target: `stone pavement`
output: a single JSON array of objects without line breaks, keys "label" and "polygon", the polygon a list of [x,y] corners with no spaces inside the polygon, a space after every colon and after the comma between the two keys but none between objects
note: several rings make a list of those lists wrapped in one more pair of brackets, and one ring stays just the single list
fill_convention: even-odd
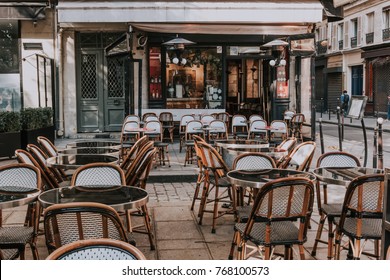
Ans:
[{"label": "stone pavement", "polygon": [[[218,220],[216,234],[211,234],[212,215],[206,213],[202,226],[197,223],[197,216],[198,202],[195,208],[195,212],[191,211],[190,207],[195,187],[196,165],[190,165],[184,167],[184,151],[180,153],[176,141],[169,149],[171,160],[171,167],[165,166],[158,166],[151,171],[149,182],[146,187],[150,197],[149,207],[155,234],[156,250],[150,251],[148,240],[146,235],[135,233],[136,244],[144,253],[147,258],[160,260],[177,259],[185,260],[196,259],[227,259],[233,235],[233,229],[234,221],[232,216],[224,216]],[[308,240],[305,246],[307,259],[326,259],[327,250],[325,244],[320,244],[315,258],[310,256],[318,223],[318,212],[315,204],[310,229],[308,233]],[[16,208],[3,210],[3,223],[7,225],[15,225],[23,222],[25,207]],[[345,150],[361,157],[361,144],[351,141],[344,141],[343,145]],[[48,255],[43,237],[41,234],[38,239],[38,246],[41,260]],[[326,150],[337,149],[338,139],[330,136],[326,136]],[[335,187],[330,186],[330,196],[341,200],[344,192]],[[76,139],[58,139],[55,144],[59,147],[65,147],[66,143],[74,141]],[[313,168],[320,153],[319,144],[317,138],[317,149],[312,164]],[[0,161],[0,165],[15,162],[15,160],[4,159]],[[367,121],[366,125],[372,128],[376,121]],[[27,249],[26,258],[31,259],[31,251]],[[373,246],[372,242],[368,242],[367,248],[371,251]],[[390,127],[386,121],[386,127]]]}]

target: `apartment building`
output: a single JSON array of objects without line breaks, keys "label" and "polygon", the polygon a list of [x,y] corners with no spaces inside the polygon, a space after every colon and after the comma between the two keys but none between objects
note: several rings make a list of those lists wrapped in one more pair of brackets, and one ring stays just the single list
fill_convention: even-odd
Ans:
[{"label": "apartment building", "polygon": [[331,22],[324,21],[317,25],[316,32],[317,47],[316,70],[316,96],[317,104],[321,104],[321,97],[324,101],[324,108],[334,110],[338,104],[338,99],[343,89],[347,90],[350,95],[364,95],[368,97],[368,101],[366,109],[366,115],[385,115],[387,110],[387,96],[390,92],[390,2],[381,0],[366,0],[344,1],[334,1],[335,5],[343,6],[344,19],[339,21]]}]

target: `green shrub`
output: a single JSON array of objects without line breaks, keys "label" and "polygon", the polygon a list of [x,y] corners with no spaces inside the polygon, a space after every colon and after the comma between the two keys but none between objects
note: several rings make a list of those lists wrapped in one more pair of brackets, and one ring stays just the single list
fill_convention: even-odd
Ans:
[{"label": "green shrub", "polygon": [[17,132],[21,130],[20,115],[20,113],[18,112],[0,112],[0,133],[3,132]]},{"label": "green shrub", "polygon": [[48,127],[53,125],[53,112],[51,108],[27,108],[21,111],[21,119],[22,127],[25,129],[35,129]]}]

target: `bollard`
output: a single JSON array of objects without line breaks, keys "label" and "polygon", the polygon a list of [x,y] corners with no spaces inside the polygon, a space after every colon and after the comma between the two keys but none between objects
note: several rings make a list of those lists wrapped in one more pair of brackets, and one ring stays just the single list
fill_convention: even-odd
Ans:
[{"label": "bollard", "polygon": [[320,115],[322,120],[323,115],[322,117],[323,113],[323,98],[321,98],[321,114]]},{"label": "bollard", "polygon": [[324,141],[323,137],[322,124],[322,118],[319,119],[319,124],[320,140],[321,150],[321,154],[324,154]]},{"label": "bollard", "polygon": [[337,112],[338,128],[339,144],[339,151],[342,151],[342,130],[341,126],[340,113],[340,108],[341,107],[337,106]]},{"label": "bollard", "polygon": [[382,119],[384,118],[379,118],[377,119],[378,127],[378,162],[377,166],[379,169],[383,169],[383,140],[382,136],[383,130],[382,125],[384,120]]},{"label": "bollard", "polygon": [[364,160],[363,167],[366,167],[367,165],[367,161],[368,157],[367,155],[368,151],[367,136],[366,129],[364,121],[364,118],[361,118],[361,123],[363,132],[364,144]]},{"label": "bollard", "polygon": [[377,137],[378,127],[376,126],[374,130],[373,148],[373,162],[372,164],[373,168],[377,168],[377,147],[378,149],[377,142]]}]

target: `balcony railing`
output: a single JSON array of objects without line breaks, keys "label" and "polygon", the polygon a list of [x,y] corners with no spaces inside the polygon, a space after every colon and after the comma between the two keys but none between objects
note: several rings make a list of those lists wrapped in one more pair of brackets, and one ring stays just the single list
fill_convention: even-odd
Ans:
[{"label": "balcony railing", "polygon": [[366,44],[370,44],[374,42],[374,32],[369,32],[371,33],[367,33],[366,36]]},{"label": "balcony railing", "polygon": [[390,38],[390,28],[385,28],[387,29],[383,29],[382,32],[383,32],[382,34],[383,40],[389,40]]},{"label": "balcony railing", "polygon": [[319,41],[316,43],[317,47],[317,54],[326,54],[327,50],[328,42],[326,39],[324,40]]},{"label": "balcony railing", "polygon": [[339,42],[338,40],[339,50],[342,50],[344,45],[343,42],[343,40],[339,40]]},{"label": "balcony railing", "polygon": [[351,48],[357,47],[357,37],[355,36],[356,37],[352,37],[350,38],[351,42]]}]

